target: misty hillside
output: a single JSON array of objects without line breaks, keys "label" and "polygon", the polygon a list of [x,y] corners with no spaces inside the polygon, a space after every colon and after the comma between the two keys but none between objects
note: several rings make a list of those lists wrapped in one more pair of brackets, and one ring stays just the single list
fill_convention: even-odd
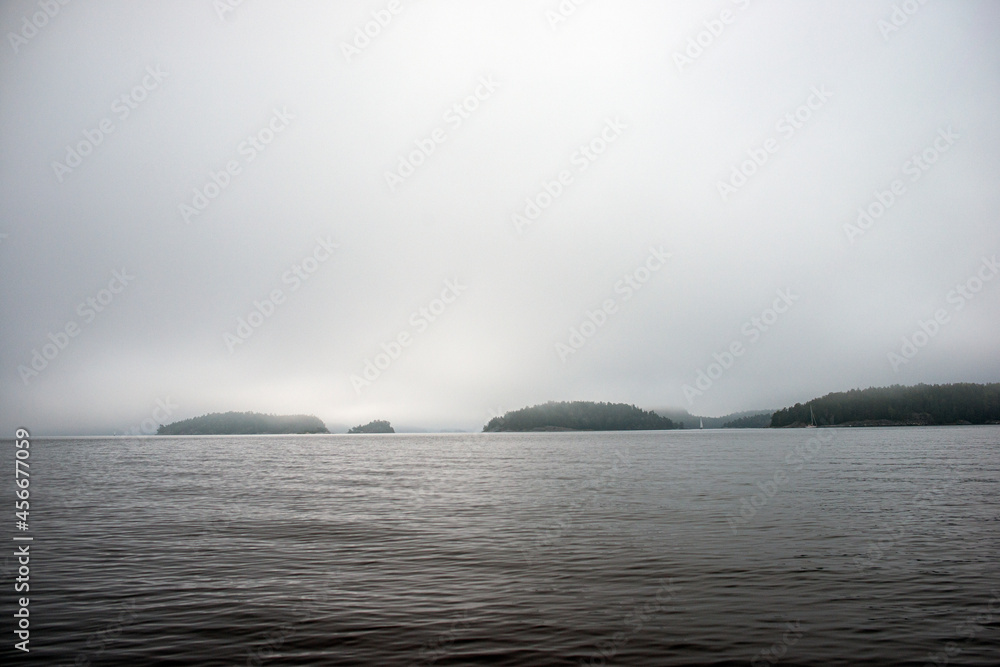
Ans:
[{"label": "misty hillside", "polygon": [[768,428],[771,422],[772,412],[768,411],[755,414],[751,414],[736,418],[723,424],[723,428]]},{"label": "misty hillside", "polygon": [[686,410],[669,408],[654,410],[658,414],[668,418],[675,422],[682,423],[682,428],[689,429],[698,429],[703,421],[704,428],[759,428],[758,424],[761,419],[765,419],[764,426],[768,426],[770,422],[770,416],[774,410],[753,410],[736,412],[718,417],[708,417],[693,415]]}]

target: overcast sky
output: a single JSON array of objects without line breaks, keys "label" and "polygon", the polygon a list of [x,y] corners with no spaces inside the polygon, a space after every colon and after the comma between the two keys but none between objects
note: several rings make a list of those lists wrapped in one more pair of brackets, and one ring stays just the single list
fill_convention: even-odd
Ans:
[{"label": "overcast sky", "polygon": [[495,413],[549,400],[605,400],[712,415],[788,405],[834,391],[893,384],[996,381],[1000,375],[1000,186],[1000,4],[989,0],[918,3],[887,0],[655,2],[651,0],[483,0],[324,2],[38,2],[19,0],[2,3],[0,62],[0,429],[28,428],[38,434],[108,433],[225,410],[316,414],[334,429],[383,418],[405,427],[477,430]]}]

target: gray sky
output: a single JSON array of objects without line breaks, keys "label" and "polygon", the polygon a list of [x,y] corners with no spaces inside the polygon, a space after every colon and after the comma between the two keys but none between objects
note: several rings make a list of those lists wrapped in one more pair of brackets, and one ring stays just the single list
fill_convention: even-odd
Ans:
[{"label": "gray sky", "polygon": [[494,413],[548,400],[608,400],[715,415],[751,408],[776,408],[849,387],[996,380],[1000,374],[1000,277],[991,260],[1000,253],[1000,4],[991,1],[655,2],[650,0],[528,1],[244,2],[226,12],[224,2],[17,2],[0,8],[0,235],[0,429],[25,426],[38,434],[112,432],[224,410],[315,414],[334,427],[383,418],[416,428],[479,429]]}]

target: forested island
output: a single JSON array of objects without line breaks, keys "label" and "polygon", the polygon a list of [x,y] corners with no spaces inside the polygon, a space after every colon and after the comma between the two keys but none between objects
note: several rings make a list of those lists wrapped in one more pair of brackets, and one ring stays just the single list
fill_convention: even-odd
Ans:
[{"label": "forested island", "polygon": [[1000,424],[1000,383],[983,384],[959,383],[938,385],[919,384],[909,387],[898,385],[881,388],[856,389],[845,392],[837,392],[780,410],[771,415],[771,428],[814,425],[821,426],[902,426]]},{"label": "forested island", "polygon": [[328,434],[329,430],[321,420],[311,415],[273,415],[250,412],[228,412],[224,413],[213,413],[160,426],[156,435],[240,435],[263,434]]},{"label": "forested island", "polygon": [[668,418],[640,409],[633,405],[583,401],[567,402],[551,402],[521,409],[491,419],[483,428],[483,432],[570,431],[664,430],[682,428],[682,424],[676,424]]},{"label": "forested island", "polygon": [[348,432],[348,434],[375,434],[396,433],[388,420],[374,420],[365,425],[361,425],[351,428]]}]

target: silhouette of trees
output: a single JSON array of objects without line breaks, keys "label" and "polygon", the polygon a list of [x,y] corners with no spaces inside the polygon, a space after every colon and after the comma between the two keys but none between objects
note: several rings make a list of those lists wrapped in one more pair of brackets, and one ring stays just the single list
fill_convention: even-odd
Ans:
[{"label": "silhouette of trees", "polygon": [[390,433],[395,433],[389,421],[381,420],[374,420],[365,425],[360,425],[350,429],[347,433],[351,434]]},{"label": "silhouette of trees", "polygon": [[681,428],[671,420],[628,404],[599,403],[582,401],[570,402],[550,402],[509,412],[501,417],[494,417],[483,428],[483,432],[514,431],[526,431],[552,429],[564,429],[602,431],[625,430],[660,430]]},{"label": "silhouette of trees", "polygon": [[845,392],[831,393],[823,397],[777,411],[771,418],[771,428],[811,423],[810,407],[818,425],[843,424],[848,422],[885,421],[912,424],[941,425],[966,423],[973,424],[1000,423],[1000,383],[983,384],[960,383],[939,385],[920,384],[910,387],[898,385],[881,388],[855,389]]},{"label": "silhouette of trees", "polygon": [[157,431],[157,435],[210,435],[229,434],[233,435],[256,434],[305,434],[330,433],[324,423],[315,416],[307,415],[288,415],[284,416],[247,412],[228,412],[224,413],[212,413],[202,416],[176,422],[169,425],[161,425]]}]

